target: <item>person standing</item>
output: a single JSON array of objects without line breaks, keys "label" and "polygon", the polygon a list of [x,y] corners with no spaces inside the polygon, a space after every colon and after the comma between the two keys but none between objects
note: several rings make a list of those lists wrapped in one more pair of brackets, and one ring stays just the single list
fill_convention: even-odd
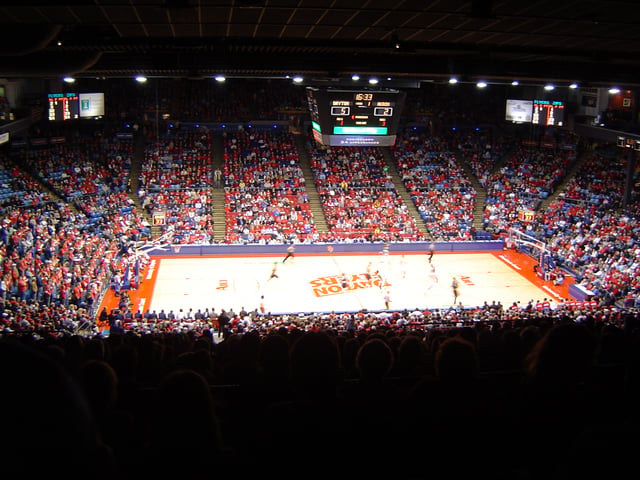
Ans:
[{"label": "person standing", "polygon": [[429,272],[428,277],[430,281],[429,283],[428,290],[430,290],[434,285],[438,283],[438,278],[435,270],[435,266],[432,264],[430,264]]},{"label": "person standing", "polygon": [[348,287],[348,281],[347,277],[345,273],[342,273],[341,280],[341,286],[343,290],[346,290]]},{"label": "person standing", "polygon": [[295,249],[295,247],[293,243],[289,245],[289,246],[287,249],[287,254],[283,260],[282,262],[283,264],[288,260],[286,259],[292,258],[294,257]]},{"label": "person standing", "polygon": [[431,263],[435,250],[435,243],[433,242],[431,242],[429,246],[428,255],[428,259],[429,263]]},{"label": "person standing", "polygon": [[223,308],[218,316],[218,338],[223,337],[224,340],[228,335],[228,327],[230,323],[231,319],[227,313]]},{"label": "person standing", "polygon": [[379,270],[376,270],[373,276],[373,283],[378,286],[380,290],[382,290],[385,283],[384,277],[383,276],[380,272]]},{"label": "person standing", "polygon": [[384,296],[385,310],[389,310],[390,308],[391,301],[390,292],[391,291],[387,290]]},{"label": "person standing", "polygon": [[454,276],[451,284],[453,295],[453,303],[455,306],[458,297],[459,295],[459,283],[456,277]]},{"label": "person standing", "polygon": [[259,307],[259,312],[262,314],[266,313],[266,311],[264,295],[263,294],[260,298]]}]

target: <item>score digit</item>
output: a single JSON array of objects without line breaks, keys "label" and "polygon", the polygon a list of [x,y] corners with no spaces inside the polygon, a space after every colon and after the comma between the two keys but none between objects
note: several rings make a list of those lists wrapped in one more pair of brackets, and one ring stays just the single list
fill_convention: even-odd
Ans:
[{"label": "score digit", "polygon": [[393,107],[375,107],[374,110],[374,116],[389,117],[393,116]]},{"label": "score digit", "polygon": [[338,106],[332,106],[331,109],[331,115],[334,116],[348,116],[350,113],[350,107]]}]

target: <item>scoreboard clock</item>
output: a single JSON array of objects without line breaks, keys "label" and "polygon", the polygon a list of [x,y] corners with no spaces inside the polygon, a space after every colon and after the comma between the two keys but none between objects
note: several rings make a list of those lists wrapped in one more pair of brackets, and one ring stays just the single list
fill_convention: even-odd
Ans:
[{"label": "scoreboard clock", "polygon": [[391,89],[379,90],[355,90],[321,89],[314,87],[307,87],[307,100],[311,119],[314,138],[319,144],[331,146],[392,146],[395,142],[399,121],[406,96],[405,92]]}]

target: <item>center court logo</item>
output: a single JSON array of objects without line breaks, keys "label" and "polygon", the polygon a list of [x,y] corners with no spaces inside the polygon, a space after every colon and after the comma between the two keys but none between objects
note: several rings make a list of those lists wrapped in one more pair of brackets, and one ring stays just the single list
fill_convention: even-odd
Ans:
[{"label": "center court logo", "polygon": [[341,294],[347,292],[361,289],[380,288],[392,285],[380,277],[373,277],[368,279],[366,274],[355,274],[347,275],[346,287],[342,287],[343,275],[337,275],[321,277],[311,280],[309,283],[315,297],[322,297]]}]

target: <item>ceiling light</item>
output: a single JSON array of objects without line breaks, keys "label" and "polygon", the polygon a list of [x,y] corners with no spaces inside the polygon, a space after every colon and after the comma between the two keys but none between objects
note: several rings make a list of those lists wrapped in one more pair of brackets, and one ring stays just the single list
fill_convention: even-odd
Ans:
[{"label": "ceiling light", "polygon": [[303,77],[298,75],[293,77],[293,82],[297,83],[301,83],[303,81]]},{"label": "ceiling light", "polygon": [[478,81],[477,83],[477,87],[480,88],[484,88],[488,85],[486,81]]},{"label": "ceiling light", "polygon": [[517,86],[519,85],[519,81],[517,80],[513,80],[511,83],[512,86]]},{"label": "ceiling light", "polygon": [[547,91],[551,91],[555,89],[554,85],[550,84],[546,84],[544,87],[545,90]]},{"label": "ceiling light", "polygon": [[219,83],[225,82],[226,78],[224,75],[217,75],[213,78],[218,82],[221,82]]},{"label": "ceiling light", "polygon": [[611,94],[616,94],[620,93],[620,89],[617,87],[611,87],[608,92]]},{"label": "ceiling light", "polygon": [[351,78],[354,81],[358,81],[360,78],[361,77],[357,74],[353,74]]},{"label": "ceiling light", "polygon": [[455,77],[451,77],[449,80],[450,85],[451,84],[455,84],[458,83],[458,79]]},{"label": "ceiling light", "polygon": [[578,88],[578,84],[574,82],[573,84],[572,82],[569,86],[570,89],[576,89]]},{"label": "ceiling light", "polygon": [[391,37],[395,49],[398,50],[402,47],[401,46],[398,35],[394,32]]},{"label": "ceiling light", "polygon": [[372,77],[369,79],[369,83],[373,85],[377,84],[379,81],[376,77]]},{"label": "ceiling light", "polygon": [[66,83],[74,83],[75,81],[75,79],[73,77],[67,76],[63,78],[63,81]]},{"label": "ceiling light", "polygon": [[148,80],[147,79],[144,75],[139,75],[135,77],[135,80],[139,83],[144,83]]}]

